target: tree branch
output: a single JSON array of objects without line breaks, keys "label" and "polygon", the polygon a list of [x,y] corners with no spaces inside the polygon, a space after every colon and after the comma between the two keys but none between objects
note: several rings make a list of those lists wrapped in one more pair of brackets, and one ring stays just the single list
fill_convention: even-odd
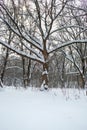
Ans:
[{"label": "tree branch", "polygon": [[61,45],[49,51],[48,50],[48,54],[50,54],[54,52],[54,51],[58,51],[60,49],[64,47],[69,46],[75,43],[79,43],[79,44],[83,43],[87,43],[87,39],[82,39],[84,40],[75,40],[64,43]]},{"label": "tree branch", "polygon": [[30,58],[32,60],[37,61],[41,63],[44,63],[44,60],[37,57],[38,56],[33,56],[26,53],[20,50],[18,50],[11,46],[5,42],[1,40],[0,39],[0,44],[11,50],[19,55],[23,56],[27,58]]}]

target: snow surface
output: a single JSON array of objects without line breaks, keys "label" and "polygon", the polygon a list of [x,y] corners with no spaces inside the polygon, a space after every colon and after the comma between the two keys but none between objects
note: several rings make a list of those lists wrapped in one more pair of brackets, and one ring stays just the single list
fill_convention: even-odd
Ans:
[{"label": "snow surface", "polygon": [[25,89],[27,90],[20,88],[21,89],[9,88],[0,88],[0,130],[87,130],[87,97],[85,93],[85,90],[65,89],[52,89],[48,91],[41,91],[37,89],[33,88]]}]

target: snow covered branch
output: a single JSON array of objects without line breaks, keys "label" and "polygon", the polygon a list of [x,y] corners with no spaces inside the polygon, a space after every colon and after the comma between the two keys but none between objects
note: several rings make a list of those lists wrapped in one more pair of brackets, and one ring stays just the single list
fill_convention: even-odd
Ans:
[{"label": "snow covered branch", "polygon": [[54,30],[51,32],[50,31],[50,35],[58,31],[69,28],[74,28],[72,27],[76,28],[79,28],[83,30],[83,28],[85,32],[87,29],[87,27],[76,25],[69,25],[67,26],[63,26],[59,28]]},{"label": "snow covered branch", "polygon": [[19,55],[21,55],[25,57],[30,58],[32,60],[37,61],[41,63],[44,63],[44,60],[40,58],[39,58],[36,56],[30,55],[24,52],[25,51],[18,50],[11,46],[5,42],[1,40],[0,39],[0,44],[11,50],[15,52]]},{"label": "snow covered branch", "polygon": [[[22,32],[21,33],[18,30],[15,29],[9,24],[9,22],[4,19],[0,17],[0,19],[2,19],[4,22],[18,36],[24,39],[25,41],[27,41],[28,43],[32,44],[33,46],[42,51],[42,47],[41,47],[41,44],[39,42],[37,42],[37,40],[35,40],[35,38],[32,37],[31,35],[28,35],[28,36],[25,33],[22,33]],[[28,37],[28,36],[30,36]],[[29,37],[30,37],[30,38]]]},{"label": "snow covered branch", "polygon": [[61,45],[49,51],[48,50],[48,54],[53,53],[53,52],[58,50],[64,47],[69,46],[76,43],[82,44],[83,43],[87,43],[87,39],[82,39],[84,40],[75,40],[64,43]]}]

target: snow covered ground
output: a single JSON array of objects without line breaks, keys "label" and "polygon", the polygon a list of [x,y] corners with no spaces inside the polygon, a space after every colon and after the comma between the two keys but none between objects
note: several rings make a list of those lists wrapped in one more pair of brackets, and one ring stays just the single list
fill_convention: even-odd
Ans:
[{"label": "snow covered ground", "polygon": [[81,90],[69,89],[62,89],[64,90],[58,89],[52,89],[46,92],[47,91],[44,91],[42,92],[37,89],[33,88],[35,89],[30,88],[26,90],[22,89],[7,88],[1,89],[0,87],[0,130],[87,130],[87,96],[85,95],[85,91]]}]

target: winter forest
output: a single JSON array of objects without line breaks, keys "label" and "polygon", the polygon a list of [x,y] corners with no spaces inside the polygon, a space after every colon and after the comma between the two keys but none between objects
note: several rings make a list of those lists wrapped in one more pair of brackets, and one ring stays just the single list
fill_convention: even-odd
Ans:
[{"label": "winter forest", "polygon": [[87,130],[87,0],[0,0],[0,130]]},{"label": "winter forest", "polygon": [[15,87],[21,86],[25,87],[30,86],[40,87],[42,89],[46,89],[54,87],[76,87],[85,88],[86,84],[87,76],[87,0],[7,0],[0,0],[0,86],[3,87],[3,85],[11,86],[12,85],[17,86]]}]

